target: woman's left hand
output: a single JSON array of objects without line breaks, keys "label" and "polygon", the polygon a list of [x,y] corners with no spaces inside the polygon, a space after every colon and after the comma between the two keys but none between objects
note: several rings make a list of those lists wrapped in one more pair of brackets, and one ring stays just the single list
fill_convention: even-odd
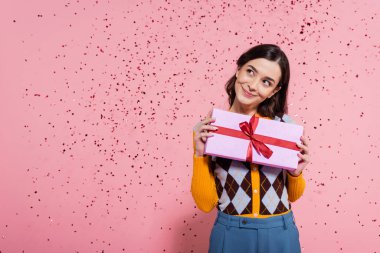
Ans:
[{"label": "woman's left hand", "polygon": [[294,176],[298,176],[300,175],[302,171],[310,161],[310,154],[308,145],[308,141],[307,141],[305,136],[304,135],[300,137],[301,143],[302,144],[298,144],[297,142],[297,145],[300,149],[300,153],[297,154],[298,157],[302,159],[298,162],[298,166],[297,169],[293,171],[289,171],[290,174]]}]

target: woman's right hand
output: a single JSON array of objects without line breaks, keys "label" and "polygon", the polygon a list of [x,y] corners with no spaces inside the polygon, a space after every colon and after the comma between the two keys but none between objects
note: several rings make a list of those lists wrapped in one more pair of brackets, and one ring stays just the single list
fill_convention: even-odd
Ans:
[{"label": "woman's right hand", "polygon": [[198,156],[202,156],[204,155],[205,143],[208,137],[213,136],[213,135],[210,131],[216,130],[218,128],[217,127],[209,125],[210,123],[215,122],[216,118],[211,118],[212,110],[210,110],[205,119],[195,125],[193,129],[194,140],[195,150],[195,155]]}]

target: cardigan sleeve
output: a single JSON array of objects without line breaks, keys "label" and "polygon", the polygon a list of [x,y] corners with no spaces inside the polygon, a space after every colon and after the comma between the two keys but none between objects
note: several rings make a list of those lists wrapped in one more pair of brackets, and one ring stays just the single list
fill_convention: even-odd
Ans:
[{"label": "cardigan sleeve", "polygon": [[194,131],[193,134],[193,147],[194,151],[193,156],[193,173],[191,183],[191,190],[192,196],[198,208],[202,211],[207,213],[213,210],[217,203],[219,199],[216,190],[215,179],[213,174],[209,168],[209,162],[210,156],[206,155],[202,156],[198,156],[195,154]]},{"label": "cardigan sleeve", "polygon": [[305,180],[303,176],[303,172],[298,176],[292,176],[288,171],[287,173],[287,183],[288,199],[290,202],[294,202],[302,196],[305,188],[306,184]]},{"label": "cardigan sleeve", "polygon": [[[299,176],[292,176],[288,171],[287,173],[287,180],[288,200],[291,202],[293,202],[300,198],[303,194],[306,184],[302,171]],[[297,124],[297,123],[290,115],[286,114],[283,115],[283,120],[287,123],[293,124]]]}]

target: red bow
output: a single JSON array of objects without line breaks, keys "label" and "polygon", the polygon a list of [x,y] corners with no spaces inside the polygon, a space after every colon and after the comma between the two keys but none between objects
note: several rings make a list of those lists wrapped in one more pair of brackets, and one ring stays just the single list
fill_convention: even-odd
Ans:
[{"label": "red bow", "polygon": [[254,133],[256,129],[258,124],[259,118],[254,115],[251,118],[249,123],[245,121],[238,124],[243,133],[249,137],[250,141],[247,151],[247,160],[252,163],[253,162],[252,151],[252,145],[260,156],[262,154],[266,159],[270,158],[273,153],[273,151],[263,142],[255,138],[255,134]]}]

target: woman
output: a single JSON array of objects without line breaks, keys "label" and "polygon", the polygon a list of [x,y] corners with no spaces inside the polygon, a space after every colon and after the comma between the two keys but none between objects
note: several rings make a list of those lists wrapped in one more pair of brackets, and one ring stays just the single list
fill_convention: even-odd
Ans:
[{"label": "woman", "polygon": [[[210,237],[209,253],[223,252],[294,253],[301,252],[299,238],[299,233],[290,204],[302,196],[305,188],[305,182],[302,171],[310,160],[309,148],[306,138],[302,135],[300,144],[299,162],[297,169],[293,171],[223,158],[205,155],[204,150],[206,140],[216,128],[210,125],[216,118],[211,118],[211,110],[205,119],[194,126],[193,131],[193,174],[191,186],[192,195],[198,208],[205,212],[210,212],[216,205],[218,212]],[[226,84],[226,90],[229,97],[229,111],[269,119],[290,123],[294,122],[287,114],[287,92],[290,75],[289,64],[286,55],[278,46],[270,44],[264,44],[253,47],[239,57],[236,72]]]}]

